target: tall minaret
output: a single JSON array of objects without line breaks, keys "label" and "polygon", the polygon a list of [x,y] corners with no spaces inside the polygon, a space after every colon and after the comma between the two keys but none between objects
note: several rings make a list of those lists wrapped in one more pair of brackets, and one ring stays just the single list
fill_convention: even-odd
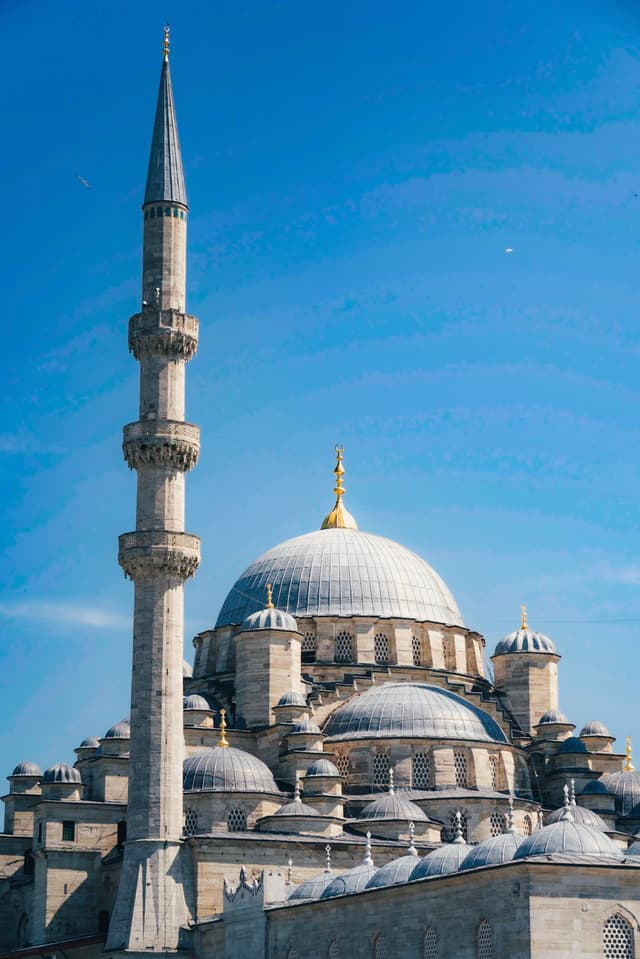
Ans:
[{"label": "tall minaret", "polygon": [[198,538],[184,532],[184,500],[185,472],[194,466],[199,452],[199,429],[184,421],[185,366],[197,350],[198,320],[185,313],[186,224],[188,210],[169,68],[169,27],[164,35],[163,60],[143,207],[143,255],[142,310],[129,320],[129,349],[140,363],[140,419],[124,428],[123,452],[129,467],[137,471],[136,531],[120,536],[118,560],[135,587],[131,700],[131,730],[127,834],[122,871],[107,941],[107,951],[165,952],[179,947],[180,931],[189,918],[181,839],[183,824],[182,768],[184,748],[182,706],[183,620],[183,584],[197,569],[200,549]]}]

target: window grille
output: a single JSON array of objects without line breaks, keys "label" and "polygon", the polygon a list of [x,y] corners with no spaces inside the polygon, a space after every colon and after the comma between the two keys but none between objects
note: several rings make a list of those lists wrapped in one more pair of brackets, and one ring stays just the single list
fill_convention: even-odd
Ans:
[{"label": "window grille", "polygon": [[317,650],[317,641],[315,633],[309,630],[304,633],[302,638],[301,651],[302,662],[305,663],[315,662]]},{"label": "window grille", "polygon": [[75,821],[63,821],[62,826],[62,841],[75,841]]},{"label": "window grille", "polygon": [[388,755],[383,753],[376,753],[373,758],[373,785],[388,785],[389,781],[390,760]]},{"label": "window grille", "polygon": [[228,811],[227,818],[227,827],[230,832],[238,832],[246,830],[246,813],[241,809],[236,807]]},{"label": "window grille", "polygon": [[439,940],[435,929],[430,928],[425,932],[424,940],[423,959],[439,959]]},{"label": "window grille", "polygon": [[388,959],[388,953],[386,945],[386,940],[384,936],[380,935],[375,939],[374,954],[374,959]]},{"label": "window grille", "polygon": [[412,784],[413,788],[422,789],[434,789],[433,765],[431,755],[427,753],[416,753],[412,758]]},{"label": "window grille", "polygon": [[198,830],[198,816],[197,811],[191,808],[186,808],[184,814],[184,836],[192,836],[197,834]]},{"label": "window grille", "polygon": [[604,959],[634,959],[633,930],[624,917],[618,914],[614,914],[607,919],[603,927],[603,945]]},{"label": "window grille", "polygon": [[487,920],[482,920],[479,925],[478,930],[478,959],[493,959],[494,954],[493,945],[493,933],[491,925]]},{"label": "window grille", "polygon": [[336,766],[342,778],[346,780],[350,774],[351,768],[350,760],[348,754],[339,754],[336,758]]},{"label": "window grille", "polygon": [[353,663],[353,639],[351,634],[343,631],[336,636],[335,645],[335,659],[337,663]]},{"label": "window grille", "polygon": [[[456,817],[456,811],[453,811],[449,818],[449,827],[447,831],[449,841],[453,841],[456,837],[457,824]],[[463,810],[459,810],[460,814],[460,825],[462,833],[462,837],[466,842],[468,838],[468,824],[466,812]]]},{"label": "window grille", "polygon": [[490,773],[491,785],[494,790],[497,790],[498,786],[498,758],[494,755],[489,755],[489,761]]},{"label": "window grille", "polygon": [[330,945],[328,952],[328,959],[342,959],[342,954],[340,949],[335,939]]},{"label": "window grille", "polygon": [[467,760],[465,754],[461,752],[455,752],[454,755],[455,782],[457,787],[467,787]]},{"label": "window grille", "polygon": [[505,819],[502,813],[496,810],[492,814],[490,818],[490,833],[492,837],[496,837],[502,834],[505,830]]},{"label": "window grille", "polygon": [[413,666],[422,666],[422,645],[420,637],[414,635],[412,638],[412,648]]},{"label": "window grille", "polygon": [[385,634],[379,633],[375,635],[374,642],[374,652],[376,664],[385,665],[389,663],[390,659],[390,648],[389,637]]},{"label": "window grille", "polygon": [[524,816],[523,825],[523,832],[525,836],[531,836],[533,832],[533,826],[531,817],[528,814]]}]

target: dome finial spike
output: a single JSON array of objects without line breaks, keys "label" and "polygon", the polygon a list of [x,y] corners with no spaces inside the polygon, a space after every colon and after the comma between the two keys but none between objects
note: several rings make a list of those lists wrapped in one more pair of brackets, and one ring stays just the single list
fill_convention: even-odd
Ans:
[{"label": "dome finial spike", "polygon": [[623,770],[626,772],[635,770],[632,762],[632,741],[630,736],[626,736],[625,760]]},{"label": "dome finial spike", "polygon": [[455,834],[453,842],[460,844],[466,842],[463,836],[462,819],[462,815],[460,810],[456,810],[455,815],[455,824],[454,828]]},{"label": "dome finial spike", "polygon": [[266,583],[266,592],[267,598],[266,609],[270,609],[274,608],[272,592],[272,587],[271,583]]},{"label": "dome finial spike", "polygon": [[342,483],[342,478],[345,472],[344,468],[342,464],[344,448],[342,445],[336,445],[335,449],[337,456],[337,462],[334,471],[336,478],[336,483],[333,491],[336,496],[336,501],[333,508],[323,521],[321,529],[339,528],[356,529],[358,528],[354,519],[342,504],[342,498],[346,492]]},{"label": "dome finial spike", "polygon": [[576,806],[575,780],[574,778],[570,778],[570,802],[572,806]]},{"label": "dome finial spike", "polygon": [[418,856],[417,850],[415,846],[414,840],[415,834],[415,825],[413,821],[410,821],[408,827],[409,828],[410,842],[408,849],[408,854],[414,856]]},{"label": "dome finial spike", "polygon": [[295,786],[294,791],[294,802],[301,802],[301,793],[299,780],[296,778]]},{"label": "dome finial spike", "polygon": [[563,804],[565,809],[568,809],[570,804],[569,793],[569,787],[566,783],[563,787]]},{"label": "dome finial spike", "polygon": [[363,860],[363,864],[373,866],[372,852],[371,839],[371,832],[367,830],[366,837],[366,843],[365,856]]},{"label": "dome finial spike", "polygon": [[564,809],[559,821],[567,821],[576,822],[571,807],[569,786],[565,783],[563,790],[563,797],[564,795],[563,803]]},{"label": "dome finial spike", "polygon": [[170,40],[170,26],[167,22],[163,30],[164,35],[163,40],[163,60],[167,62],[169,58]]},{"label": "dome finial spike", "polygon": [[514,801],[513,794],[510,794],[509,799],[509,811],[507,817],[507,833],[515,833],[514,818]]},{"label": "dome finial spike", "polygon": [[327,872],[331,872],[331,845],[327,844],[325,847],[326,858],[326,862],[325,871]]},{"label": "dome finial spike", "polygon": [[289,858],[287,864],[287,884],[292,884],[293,880],[293,862],[292,858]]},{"label": "dome finial spike", "polygon": [[527,606],[523,604],[521,607],[521,620],[520,629],[524,630],[528,629],[527,616]]},{"label": "dome finial spike", "polygon": [[228,748],[230,745],[226,737],[226,730],[227,726],[226,719],[226,711],[223,707],[220,711],[220,718],[219,737],[217,745],[223,748]]},{"label": "dome finial spike", "polygon": [[543,813],[541,807],[538,811],[537,818],[537,829],[539,830],[543,828],[544,824]]},{"label": "dome finial spike", "polygon": [[394,774],[393,769],[394,768],[390,767],[389,772],[389,794],[394,796],[395,791]]}]

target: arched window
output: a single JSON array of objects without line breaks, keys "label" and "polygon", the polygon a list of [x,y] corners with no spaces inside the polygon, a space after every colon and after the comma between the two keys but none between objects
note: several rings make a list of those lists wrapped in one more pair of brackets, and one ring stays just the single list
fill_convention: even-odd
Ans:
[{"label": "arched window", "polygon": [[342,954],[336,940],[333,940],[329,946],[328,955],[328,959],[342,959]]},{"label": "arched window", "polygon": [[415,753],[412,758],[412,787],[418,789],[433,789],[434,785],[433,764],[431,754],[422,752],[420,753]]},{"label": "arched window", "polygon": [[373,758],[373,784],[387,786],[389,783],[389,773],[390,765],[389,756],[384,753],[376,753]]},{"label": "arched window", "polygon": [[464,788],[467,787],[467,761],[466,756],[463,752],[457,751],[454,754],[454,762],[455,780],[456,786]]},{"label": "arched window", "polygon": [[457,819],[456,812],[460,812],[460,826],[462,833],[462,837],[466,842],[468,838],[468,822],[466,812],[463,810],[459,810],[451,813],[449,819],[449,827],[447,831],[448,838],[451,842],[456,837],[457,823]]},{"label": "arched window", "polygon": [[498,757],[495,755],[489,755],[489,763],[490,777],[491,785],[494,790],[498,790]]},{"label": "arched window", "polygon": [[377,633],[374,638],[374,652],[376,664],[385,665],[390,662],[390,646],[389,637],[383,633]]},{"label": "arched window", "polygon": [[437,933],[434,928],[428,928],[425,933],[423,951],[423,959],[439,959],[439,941]]},{"label": "arched window", "polygon": [[414,666],[420,666],[423,664],[422,659],[422,645],[421,640],[419,636],[414,635],[412,638],[412,657]]},{"label": "arched window", "polygon": [[346,781],[350,773],[351,769],[350,759],[347,753],[339,753],[336,758],[335,764],[342,778]]},{"label": "arched window", "polygon": [[624,917],[619,914],[614,914],[607,919],[603,926],[603,949],[604,959],[634,959],[633,929]]},{"label": "arched window", "polygon": [[106,910],[100,910],[98,914],[97,923],[99,932],[104,933],[108,932],[109,924],[109,912]]},{"label": "arched window", "polygon": [[374,945],[374,959],[388,959],[388,954],[385,936],[379,935],[375,938]]},{"label": "arched window", "polygon": [[353,663],[353,638],[351,634],[345,631],[341,631],[336,637],[335,644],[335,661],[338,663]]},{"label": "arched window", "polygon": [[191,808],[185,808],[184,815],[184,836],[192,836],[197,834],[198,830],[198,816],[197,811]]},{"label": "arched window", "polygon": [[316,661],[317,645],[317,641],[315,633],[311,629],[304,632],[301,645],[301,657],[302,663],[312,663]]},{"label": "arched window", "polygon": [[493,945],[493,933],[491,924],[486,920],[482,920],[478,926],[477,943],[477,953],[478,959],[493,959],[494,954]]},{"label": "arched window", "polygon": [[527,813],[523,820],[523,834],[526,836],[531,836],[533,831],[533,826],[531,817]]},{"label": "arched window", "polygon": [[227,814],[227,827],[230,832],[238,832],[246,830],[246,813],[241,809],[236,807],[229,810]]},{"label": "arched window", "polygon": [[490,834],[492,837],[496,837],[502,834],[505,830],[506,821],[504,815],[496,809],[490,817]]}]

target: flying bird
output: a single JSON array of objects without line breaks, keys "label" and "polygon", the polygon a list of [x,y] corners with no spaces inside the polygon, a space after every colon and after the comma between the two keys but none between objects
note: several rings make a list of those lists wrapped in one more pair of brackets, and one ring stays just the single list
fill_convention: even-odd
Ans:
[{"label": "flying bird", "polygon": [[88,181],[80,175],[76,174],[77,179],[86,189],[90,189],[91,187]]}]

